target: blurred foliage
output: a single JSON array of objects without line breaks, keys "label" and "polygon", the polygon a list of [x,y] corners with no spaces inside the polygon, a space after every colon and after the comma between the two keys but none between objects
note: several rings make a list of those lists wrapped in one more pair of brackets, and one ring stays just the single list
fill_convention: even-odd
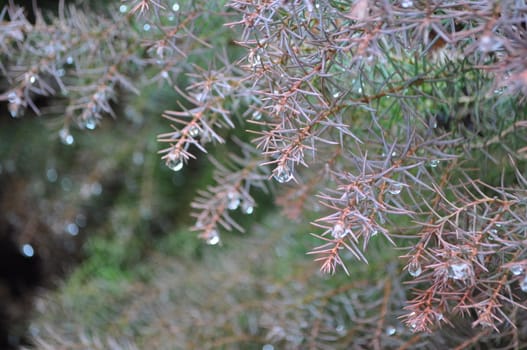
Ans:
[{"label": "blurred foliage", "polygon": [[[319,268],[304,254],[315,238],[297,233],[308,229],[306,224],[295,225],[295,229],[271,212],[260,224],[254,225],[248,236],[228,241],[223,247],[208,247],[184,238],[186,232],[177,232],[159,239],[146,262],[127,270],[123,279],[122,274],[86,274],[86,278],[78,279],[95,259],[104,259],[107,252],[119,256],[123,250],[116,241],[92,255],[88,262],[78,269],[57,293],[43,297],[41,306],[31,328],[37,336],[37,345],[60,348],[73,342],[94,349],[104,348],[103,343],[112,339],[123,348],[188,349],[260,349],[265,344],[275,342],[266,336],[270,326],[264,318],[280,313],[273,305],[275,298],[291,298],[285,294],[298,293],[289,302],[288,313],[297,314],[305,303],[350,283],[349,278],[341,275],[321,279],[315,271]],[[386,278],[388,266],[393,259],[382,240],[374,241],[368,253],[378,256],[373,266],[358,264],[351,267],[354,283],[369,283]],[[199,250],[206,250],[200,259],[195,259]],[[116,265],[106,258],[110,270]]]}]

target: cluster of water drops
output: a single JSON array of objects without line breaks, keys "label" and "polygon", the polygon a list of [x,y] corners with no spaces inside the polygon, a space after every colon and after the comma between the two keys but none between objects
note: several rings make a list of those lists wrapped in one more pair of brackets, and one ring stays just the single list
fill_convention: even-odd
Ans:
[{"label": "cluster of water drops", "polygon": [[249,215],[254,212],[254,201],[249,198],[242,199],[240,194],[236,190],[232,190],[227,193],[227,208],[232,211],[237,210],[239,207],[243,213]]}]

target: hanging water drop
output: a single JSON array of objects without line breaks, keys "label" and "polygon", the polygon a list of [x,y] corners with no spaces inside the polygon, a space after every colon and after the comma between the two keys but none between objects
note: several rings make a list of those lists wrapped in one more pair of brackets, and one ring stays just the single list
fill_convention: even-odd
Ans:
[{"label": "hanging water drop", "polygon": [[66,145],[72,145],[74,142],[74,138],[70,133],[68,128],[64,128],[59,131],[59,137],[62,143]]},{"label": "hanging water drop", "polygon": [[127,6],[123,4],[123,6],[122,4],[119,8],[120,13],[126,13],[128,9],[128,7]]},{"label": "hanging water drop", "polygon": [[416,260],[412,260],[409,264],[408,266],[408,270],[409,274],[413,277],[418,277],[422,272],[422,268],[420,263]]},{"label": "hanging water drop", "polygon": [[193,138],[195,138],[199,136],[200,134],[200,130],[198,126],[194,125],[192,125],[189,129],[188,134]]},{"label": "hanging water drop", "polygon": [[457,280],[464,280],[470,277],[471,273],[471,267],[465,262],[457,262],[449,265],[448,270],[448,277]]},{"label": "hanging water drop", "polygon": [[370,232],[370,237],[374,237],[378,234],[378,230],[374,228],[374,230],[373,228]]},{"label": "hanging water drop", "polygon": [[209,231],[206,241],[207,244],[210,245],[217,245],[219,242],[220,244],[220,237],[217,230],[215,229],[211,229],[213,230]]},{"label": "hanging water drop", "polygon": [[183,168],[184,164],[183,160],[179,155],[172,153],[170,153],[166,161],[166,166],[170,169],[176,172],[181,170]]},{"label": "hanging water drop", "polygon": [[227,204],[227,208],[230,210],[235,210],[239,207],[240,201],[240,197],[238,193],[234,191],[232,191],[227,194],[227,200],[228,198]]},{"label": "hanging water drop", "polygon": [[254,205],[252,201],[244,201],[242,204],[242,212],[245,214],[249,215],[253,213],[254,211]]},{"label": "hanging water drop", "polygon": [[527,274],[522,281],[520,283],[520,287],[523,292],[527,292]]},{"label": "hanging water drop", "polygon": [[522,265],[517,264],[510,266],[510,271],[511,271],[513,275],[517,276],[523,273],[524,269]]},{"label": "hanging water drop", "polygon": [[347,232],[344,226],[340,222],[335,224],[331,231],[331,235],[336,239],[339,239],[343,237],[347,234]]},{"label": "hanging water drop", "polygon": [[180,8],[180,5],[178,3],[174,3],[172,6],[172,10],[175,12],[178,12]]},{"label": "hanging water drop", "polygon": [[402,184],[398,183],[393,183],[389,185],[388,192],[393,195],[397,195],[401,193],[403,187]]},{"label": "hanging water drop", "polygon": [[346,334],[346,329],[344,325],[340,324],[335,328],[336,332],[340,335],[342,335]]},{"label": "hanging water drop", "polygon": [[260,120],[262,116],[262,113],[258,110],[257,110],[252,113],[252,119],[256,121]]},{"label": "hanging water drop", "polygon": [[409,8],[413,6],[413,1],[411,0],[404,0],[401,2],[401,6],[404,8]]},{"label": "hanging water drop", "polygon": [[72,236],[76,236],[79,232],[79,230],[78,226],[74,223],[68,223],[65,229],[68,234]]},{"label": "hanging water drop", "polygon": [[58,174],[55,168],[48,168],[46,172],[46,176],[49,182],[53,183],[57,181],[58,177]]},{"label": "hanging water drop", "polygon": [[97,125],[97,121],[94,115],[90,113],[85,118],[84,123],[84,127],[89,130],[93,130],[95,129]]},{"label": "hanging water drop", "polygon": [[396,328],[392,326],[388,326],[386,329],[386,335],[391,336],[395,334],[396,332]]},{"label": "hanging water drop", "polygon": [[31,244],[24,244],[21,250],[24,256],[29,257],[33,257],[34,255],[34,249]]},{"label": "hanging water drop", "polygon": [[17,102],[9,102],[8,105],[8,110],[12,118],[16,118],[22,116],[24,111],[21,102],[19,98],[17,98]]},{"label": "hanging water drop", "polygon": [[143,30],[146,32],[150,31],[151,27],[152,26],[148,23],[145,23],[143,26]]},{"label": "hanging water drop", "polygon": [[500,50],[502,48],[502,44],[501,40],[494,36],[489,35],[485,35],[480,38],[479,43],[479,50],[483,52],[488,52]]},{"label": "hanging water drop", "polygon": [[285,183],[290,181],[293,177],[293,172],[291,168],[285,164],[281,165],[279,165],[275,168],[273,172],[273,176],[276,181],[280,183]]},{"label": "hanging water drop", "polygon": [[439,165],[440,161],[436,159],[434,159],[430,161],[430,167],[435,168]]}]

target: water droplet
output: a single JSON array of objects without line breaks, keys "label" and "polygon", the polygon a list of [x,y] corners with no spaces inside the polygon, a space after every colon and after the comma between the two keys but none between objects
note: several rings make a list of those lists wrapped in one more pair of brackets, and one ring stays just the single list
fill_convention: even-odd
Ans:
[{"label": "water droplet", "polygon": [[240,197],[238,193],[234,191],[227,193],[227,200],[228,198],[227,207],[230,210],[235,210],[239,207],[240,203]]},{"label": "water droplet", "polygon": [[173,14],[171,14],[167,16],[167,19],[170,21],[174,21],[175,17]]},{"label": "water droplet", "polygon": [[331,235],[336,239],[339,239],[343,237],[347,234],[347,232],[344,226],[340,222],[335,224],[331,231]]},{"label": "water droplet", "polygon": [[440,312],[435,312],[435,317],[438,322],[444,319],[444,317],[442,313]]},{"label": "water droplet", "polygon": [[510,271],[511,271],[513,275],[517,276],[523,273],[524,269],[522,265],[517,264],[510,266]]},{"label": "water droplet", "polygon": [[183,160],[179,155],[172,153],[170,153],[166,161],[166,166],[170,169],[176,172],[181,170],[183,168],[184,164]]},{"label": "water droplet", "polygon": [[48,168],[46,172],[46,176],[49,182],[53,183],[57,181],[58,177],[58,173],[57,173],[56,169],[52,168]]},{"label": "water droplet", "polygon": [[25,255],[27,257],[33,257],[34,255],[34,249],[31,244],[24,244],[21,250],[24,256]]},{"label": "water droplet", "polygon": [[318,2],[315,4],[315,8],[319,9],[320,8],[320,4]]},{"label": "water droplet", "polygon": [[[8,104],[8,109],[10,114],[12,118],[16,118],[22,116],[24,111],[21,102],[11,102],[9,103]],[[20,99],[17,100],[20,101]]]},{"label": "water droplet", "polygon": [[197,137],[200,135],[200,130],[198,126],[194,125],[190,127],[188,133],[192,138],[196,138]]},{"label": "water droplet", "polygon": [[217,230],[213,229],[210,231],[209,232],[206,241],[207,244],[210,245],[217,245],[219,242],[220,244],[220,237]]},{"label": "water droplet", "polygon": [[64,191],[68,192],[72,190],[73,184],[72,180],[70,178],[66,177],[62,179],[60,183],[61,183],[61,187]]},{"label": "water droplet", "polygon": [[245,214],[249,215],[253,213],[254,211],[254,205],[252,201],[244,201],[242,204],[242,212]]},{"label": "water droplet", "polygon": [[285,183],[290,181],[293,177],[293,170],[288,165],[284,164],[283,165],[279,165],[275,168],[273,172],[273,176],[276,181],[280,183]]},{"label": "water droplet", "polygon": [[172,10],[175,12],[178,12],[180,9],[180,5],[178,3],[174,3],[172,6]]},{"label": "water droplet", "polygon": [[169,79],[169,73],[167,71],[163,70],[161,73],[161,77],[165,79]]},{"label": "water droplet", "polygon": [[457,262],[449,265],[448,270],[448,277],[457,280],[464,280],[470,277],[471,273],[471,267],[465,262]]},{"label": "water droplet", "polygon": [[274,350],[274,346],[270,344],[265,344],[262,348],[262,350]]},{"label": "water droplet", "polygon": [[128,9],[127,5],[123,5],[125,4],[121,5],[119,8],[119,11],[122,13],[126,13]]},{"label": "water droplet", "polygon": [[479,43],[479,49],[483,52],[488,52],[500,50],[502,46],[502,41],[497,38],[493,36],[489,35],[485,35],[480,38]]},{"label": "water droplet", "polygon": [[496,236],[498,232],[497,230],[493,228],[494,229],[489,229],[488,232],[491,236]]},{"label": "water droplet", "polygon": [[346,334],[346,329],[344,325],[340,324],[336,327],[336,331],[339,335],[343,335]]},{"label": "water droplet", "polygon": [[378,230],[374,228],[374,230],[373,228],[370,232],[370,237],[374,237],[378,234]]},{"label": "water droplet", "polygon": [[74,60],[72,56],[68,56],[66,59],[66,63],[70,65],[73,64]]},{"label": "water droplet", "polygon": [[409,8],[413,6],[413,1],[411,0],[404,0],[401,2],[401,6],[404,8]]},{"label": "water droplet", "polygon": [[340,96],[340,92],[335,92],[335,94],[334,92],[332,96],[335,98],[338,98]]},{"label": "water droplet", "polygon": [[75,236],[79,233],[79,229],[77,225],[74,223],[68,223],[66,226],[66,231],[69,235],[74,236]]},{"label": "water droplet", "polygon": [[62,69],[58,69],[57,71],[57,75],[60,77],[63,77],[65,74],[65,70],[61,68]]},{"label": "water droplet", "polygon": [[401,193],[403,187],[402,184],[398,183],[393,183],[389,185],[388,192],[393,195],[397,195]]},{"label": "water droplet", "polygon": [[146,22],[143,26],[143,30],[147,32],[148,31],[151,29],[151,25],[147,23]]},{"label": "water droplet", "polygon": [[434,159],[430,161],[430,167],[435,168],[439,165],[440,161],[436,159]]},{"label": "water droplet", "polygon": [[422,272],[422,268],[420,263],[416,260],[412,260],[409,264],[408,266],[408,270],[409,274],[413,277],[418,277]]},{"label": "water droplet", "polygon": [[506,87],[501,87],[499,88],[494,90],[493,92],[495,95],[499,95],[503,94],[506,89]]},{"label": "water droplet", "polygon": [[98,182],[93,182],[90,186],[90,191],[91,195],[99,196],[102,192],[102,185]]},{"label": "water droplet", "polygon": [[396,328],[392,326],[388,326],[386,329],[386,334],[389,336],[391,336],[395,334],[396,332]]},{"label": "water droplet", "polygon": [[133,164],[139,166],[143,164],[144,162],[144,156],[142,152],[136,151],[135,153],[134,151],[132,158]]},{"label": "water droplet", "polygon": [[523,292],[527,292],[527,274],[522,281],[520,283],[520,287]]},{"label": "water droplet", "polygon": [[64,128],[59,131],[59,137],[62,143],[66,145],[72,145],[74,142],[74,138],[70,133],[69,129],[68,128]]},{"label": "water droplet", "polygon": [[95,116],[92,114],[88,114],[85,119],[84,122],[84,127],[89,130],[93,130],[96,128],[97,122]]},{"label": "water droplet", "polygon": [[13,103],[19,103],[21,102],[19,97],[18,96],[15,92],[11,91],[12,92],[9,92],[7,96],[8,100],[8,102]]},{"label": "water droplet", "polygon": [[262,113],[258,110],[257,110],[252,113],[252,119],[256,121],[260,120],[262,117]]},{"label": "water droplet", "polygon": [[29,81],[32,85],[33,84],[35,83],[37,79],[35,75],[30,75],[29,77]]}]

